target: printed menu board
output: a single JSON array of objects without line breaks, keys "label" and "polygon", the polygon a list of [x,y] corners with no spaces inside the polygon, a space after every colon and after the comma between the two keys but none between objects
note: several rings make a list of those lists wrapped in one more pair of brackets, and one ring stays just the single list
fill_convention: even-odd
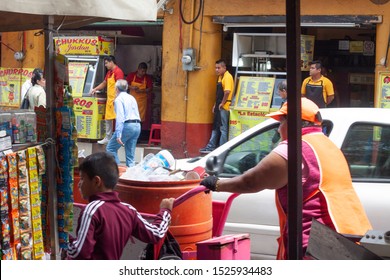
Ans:
[{"label": "printed menu board", "polygon": [[242,110],[257,111],[268,112],[270,108],[275,81],[275,78],[269,77],[253,77],[241,76],[238,85],[236,96],[236,102],[234,108],[236,110]]},{"label": "printed menu board", "polygon": [[72,95],[76,97],[81,97],[83,93],[85,81],[87,74],[88,70],[88,66],[89,64],[85,62],[70,62],[68,66],[69,76],[69,82],[72,88]]}]

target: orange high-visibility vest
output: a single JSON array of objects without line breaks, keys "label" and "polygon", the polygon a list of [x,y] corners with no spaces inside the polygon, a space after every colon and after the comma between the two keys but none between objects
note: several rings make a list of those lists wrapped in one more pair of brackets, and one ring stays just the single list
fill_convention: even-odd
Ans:
[{"label": "orange high-visibility vest", "polygon": [[[363,235],[372,228],[361,203],[353,187],[349,169],[345,158],[339,148],[333,144],[329,138],[322,134],[316,133],[311,134],[306,134],[301,137],[303,141],[302,145],[306,144],[311,147],[318,163],[320,177],[318,190],[314,190],[308,197],[304,197],[304,202],[315,196],[319,191],[324,197],[326,202],[327,210],[333,226],[337,232],[342,234]],[[287,232],[286,225],[287,217],[282,207],[278,197],[278,193],[276,191],[276,205],[278,210],[281,236],[278,240],[279,245],[277,259],[286,259],[286,250],[284,242]],[[309,155],[302,154],[303,158]],[[343,177],[338,175],[343,173]],[[303,185],[303,188],[308,187]]]}]

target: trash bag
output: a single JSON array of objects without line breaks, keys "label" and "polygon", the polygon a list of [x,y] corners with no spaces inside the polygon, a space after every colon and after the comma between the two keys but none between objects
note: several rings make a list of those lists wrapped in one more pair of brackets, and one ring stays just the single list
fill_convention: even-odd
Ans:
[{"label": "trash bag", "polygon": [[182,260],[183,258],[180,248],[179,244],[170,231],[168,231],[165,237],[155,244],[148,244],[141,253],[140,258],[142,260]]}]

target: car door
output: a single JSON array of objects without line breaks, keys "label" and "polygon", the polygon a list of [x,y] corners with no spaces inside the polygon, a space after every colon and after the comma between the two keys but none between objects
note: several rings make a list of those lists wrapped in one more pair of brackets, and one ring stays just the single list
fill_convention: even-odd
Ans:
[{"label": "car door", "polygon": [[374,230],[386,230],[390,229],[390,125],[386,124],[363,122],[356,122],[350,126],[342,145],[341,149],[346,157],[350,170],[354,187],[361,201]]}]

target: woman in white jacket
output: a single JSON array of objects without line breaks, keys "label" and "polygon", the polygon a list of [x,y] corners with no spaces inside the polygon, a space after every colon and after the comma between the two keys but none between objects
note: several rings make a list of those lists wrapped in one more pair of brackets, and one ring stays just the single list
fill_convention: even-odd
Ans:
[{"label": "woman in white jacket", "polygon": [[28,94],[29,104],[29,109],[33,109],[40,106],[46,107],[46,94],[45,90],[46,82],[45,78],[43,76],[43,72],[41,71],[37,71],[37,72],[33,74],[33,76],[31,80],[33,86],[31,87],[27,93]]}]

